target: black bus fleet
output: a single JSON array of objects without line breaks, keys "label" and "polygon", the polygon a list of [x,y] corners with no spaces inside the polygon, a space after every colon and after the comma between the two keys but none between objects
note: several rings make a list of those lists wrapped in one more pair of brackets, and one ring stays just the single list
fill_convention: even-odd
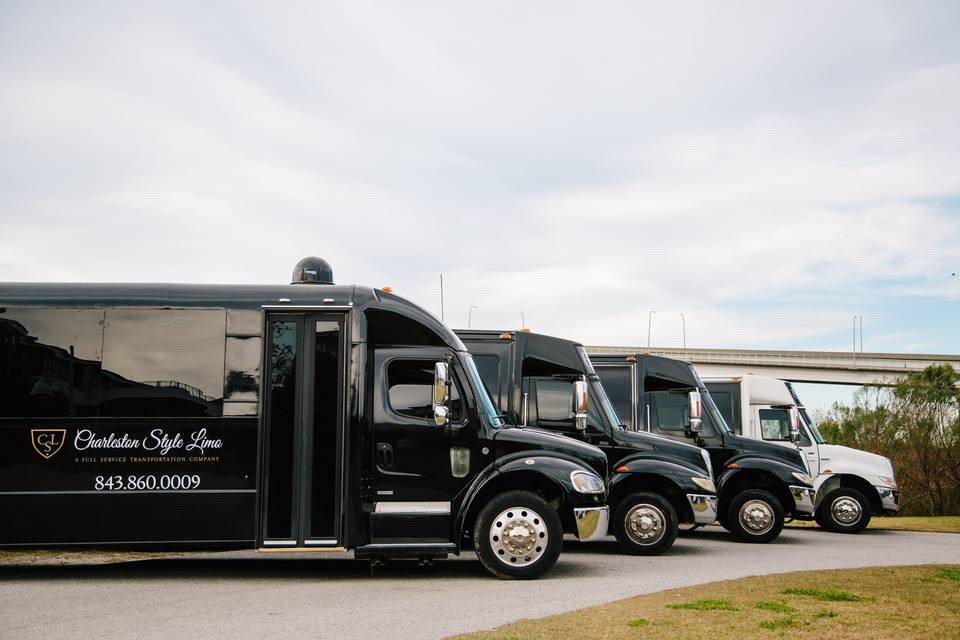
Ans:
[{"label": "black bus fleet", "polygon": [[[814,489],[802,455],[798,450],[763,442],[734,434],[726,424],[693,366],[686,362],[645,354],[591,354],[590,358],[616,410],[630,431],[645,431],[681,441],[692,440],[709,452],[718,491],[718,521],[739,540],[750,542],[769,542],[780,534],[786,517],[810,520],[814,511]],[[697,429],[690,428],[688,395],[692,393],[698,394],[704,409]]]},{"label": "black bus fleet", "polygon": [[584,539],[606,534],[606,457],[599,449],[570,438],[509,426],[500,419],[462,342],[429,312],[383,289],[334,285],[328,264],[313,257],[298,264],[292,285],[54,284],[0,284],[0,547],[51,547],[303,550],[353,549],[357,559],[440,558],[473,547],[486,569],[499,577],[532,578],[549,570],[559,556],[564,531]]},{"label": "black bus fleet", "polygon": [[[638,555],[656,555],[670,548],[678,534],[678,523],[707,524],[715,522],[717,498],[708,454],[698,447],[645,433],[624,429],[604,390],[582,345],[576,342],[530,332],[459,330],[457,334],[471,352],[488,391],[507,418],[519,424],[564,434],[598,446],[607,456],[611,474],[609,503],[613,512],[610,529],[626,552]],[[580,420],[577,407],[570,404],[571,390],[581,385],[589,390],[590,399]]]}]

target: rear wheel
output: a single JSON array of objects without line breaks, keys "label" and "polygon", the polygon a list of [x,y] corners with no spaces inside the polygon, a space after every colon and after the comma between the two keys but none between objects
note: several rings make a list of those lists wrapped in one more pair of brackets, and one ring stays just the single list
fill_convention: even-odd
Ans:
[{"label": "rear wheel", "polygon": [[615,536],[623,549],[629,554],[638,555],[657,555],[664,552],[672,546],[678,534],[678,520],[675,510],[667,500],[658,494],[641,492],[626,497],[615,509],[613,527]]},{"label": "rear wheel", "polygon": [[868,524],[871,518],[871,509],[869,501],[863,493],[855,489],[841,487],[830,492],[821,503],[817,513],[818,520],[824,528],[834,532],[847,533],[856,533],[862,531]]},{"label": "rear wheel", "polygon": [[495,576],[506,579],[533,579],[545,574],[556,563],[562,547],[563,533],[561,521],[557,512],[538,495],[523,491],[510,491],[495,496],[481,511],[474,527],[473,538],[475,550],[483,566]]},{"label": "rear wheel", "polygon": [[782,506],[777,498],[772,494],[763,490],[752,489],[743,491],[732,499],[729,505],[725,521],[725,526],[738,540],[754,543],[764,543],[772,541],[780,534],[784,523],[784,514]]}]

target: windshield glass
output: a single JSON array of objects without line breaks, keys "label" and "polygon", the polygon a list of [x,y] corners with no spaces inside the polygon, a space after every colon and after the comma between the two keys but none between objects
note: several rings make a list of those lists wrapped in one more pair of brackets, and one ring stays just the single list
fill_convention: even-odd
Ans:
[{"label": "windshield glass", "polygon": [[470,383],[477,395],[478,405],[478,410],[484,413],[493,427],[498,428],[502,427],[504,424],[503,420],[499,417],[493,403],[481,378],[475,363],[471,355],[467,353],[460,353],[463,359],[464,367],[470,379]]},{"label": "windshield glass", "polygon": [[825,440],[820,433],[815,423],[802,405],[799,409],[800,414],[812,437],[819,444],[826,444]]},{"label": "windshield glass", "polygon": [[787,382],[786,385],[797,406],[801,416],[811,435],[818,444],[826,444],[825,440],[819,432],[817,426],[800,401],[794,388],[791,383]]},{"label": "windshield glass", "polygon": [[602,384],[594,373],[589,382],[591,399],[594,405],[599,407],[604,419],[614,427],[624,428],[612,403],[609,399]]},{"label": "windshield glass", "polygon": [[706,408],[708,414],[719,430],[725,433],[733,433],[715,404],[712,397],[697,373],[691,366],[690,369],[695,379],[697,388],[701,395],[701,401]]},{"label": "windshield glass", "polygon": [[576,350],[582,362],[584,368],[584,372],[587,376],[589,381],[591,400],[591,408],[595,403],[599,408],[604,420],[611,426],[623,428],[623,425],[598,376],[591,361],[582,346],[578,345]]}]

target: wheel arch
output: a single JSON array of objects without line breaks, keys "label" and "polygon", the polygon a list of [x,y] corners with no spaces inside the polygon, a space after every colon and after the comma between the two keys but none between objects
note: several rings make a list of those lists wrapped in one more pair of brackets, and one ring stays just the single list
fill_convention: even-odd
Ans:
[{"label": "wheel arch", "polygon": [[612,512],[616,510],[621,501],[630,495],[640,492],[646,492],[659,494],[670,503],[677,515],[679,521],[685,523],[693,521],[694,515],[689,503],[685,498],[686,493],[679,484],[668,476],[650,471],[645,472],[639,471],[635,472],[616,474],[611,482],[608,499],[608,503]]},{"label": "wheel arch", "polygon": [[738,468],[726,470],[721,476],[718,485],[718,513],[724,514],[735,496],[748,489],[759,489],[767,491],[777,498],[785,514],[792,514],[795,509],[793,497],[786,483],[777,475],[768,470],[760,468]]},{"label": "wheel arch", "polygon": [[816,508],[819,510],[824,500],[828,494],[836,489],[843,488],[850,488],[858,490],[869,500],[872,514],[877,514],[882,512],[882,504],[881,499],[877,490],[873,485],[864,478],[856,474],[844,473],[833,474],[826,480],[822,484],[817,493],[817,501]]}]

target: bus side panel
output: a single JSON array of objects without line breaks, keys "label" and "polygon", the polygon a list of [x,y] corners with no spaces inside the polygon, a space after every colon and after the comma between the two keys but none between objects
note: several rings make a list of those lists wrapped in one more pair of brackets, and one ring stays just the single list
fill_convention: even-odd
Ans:
[{"label": "bus side panel", "polygon": [[206,418],[96,419],[65,419],[0,420],[0,523],[0,545],[25,544],[111,544],[245,542],[252,545],[255,538],[257,418]]}]

